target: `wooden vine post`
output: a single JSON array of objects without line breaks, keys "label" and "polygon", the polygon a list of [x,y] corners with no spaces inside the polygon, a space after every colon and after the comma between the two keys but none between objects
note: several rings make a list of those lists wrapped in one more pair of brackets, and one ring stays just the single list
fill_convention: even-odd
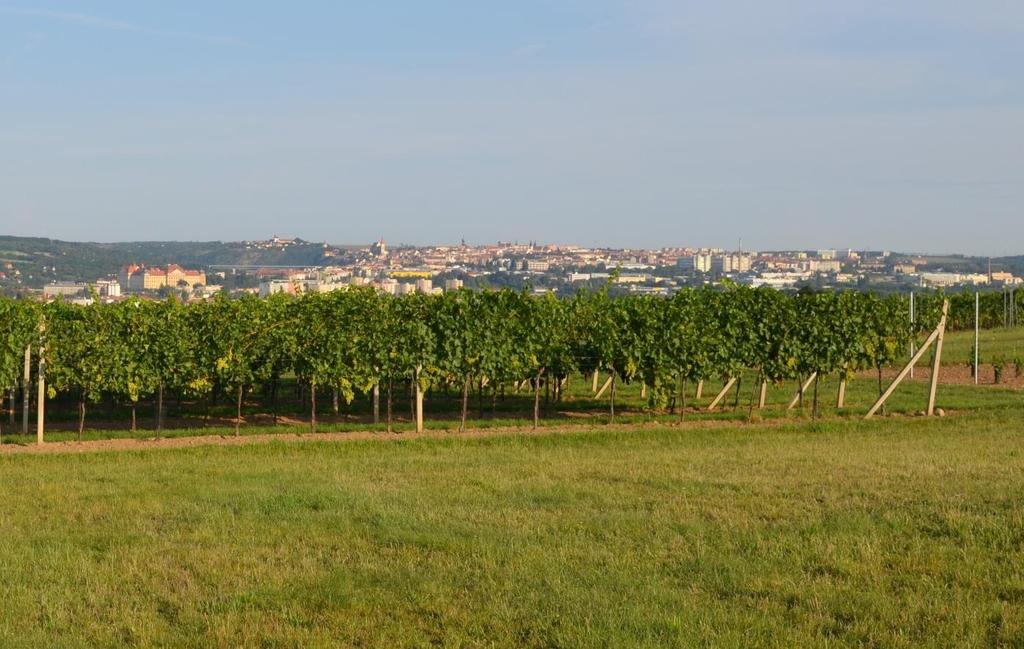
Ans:
[{"label": "wooden vine post", "polygon": [[420,377],[422,366],[417,366],[414,379],[415,385],[415,432],[420,433],[424,432],[423,415],[423,390],[420,381]]},{"label": "wooden vine post", "polygon": [[725,397],[736,382],[737,378],[732,376],[725,384],[722,389],[707,408],[708,411],[712,411],[716,409],[720,403]]},{"label": "wooden vine post", "polygon": [[758,403],[758,409],[764,409],[766,404],[766,400],[768,383],[765,379],[761,381]]},{"label": "wooden vine post", "polygon": [[38,372],[37,413],[37,445],[44,445],[45,409],[45,347],[43,343],[43,337],[45,333],[45,321],[41,320],[39,325],[40,343],[39,349]]},{"label": "wooden vine post", "polygon": [[31,368],[31,345],[27,345],[25,350],[24,359],[24,369],[22,385],[22,395],[23,399],[22,414],[22,434],[27,435],[29,431],[30,390]]},{"label": "wooden vine post", "polygon": [[373,385],[372,394],[372,407],[373,421],[374,425],[379,424],[380,414],[380,384],[378,379]]},{"label": "wooden vine post", "polygon": [[934,416],[936,395],[939,378],[942,351],[949,306],[949,300],[944,300],[942,315],[937,331],[936,346],[933,361],[931,373],[928,403],[926,412],[927,416]]},{"label": "wooden vine post", "polygon": [[809,388],[814,380],[817,376],[817,372],[812,372],[808,377],[805,382],[799,385],[798,390],[796,394],[788,405],[786,410],[793,410],[802,400],[803,396]]},{"label": "wooden vine post", "polygon": [[942,346],[949,308],[949,299],[943,301],[942,315],[937,328],[933,331],[911,359],[904,367],[867,413],[865,419],[871,419],[899,385],[909,374],[912,369],[932,344],[937,342],[932,368],[927,415],[934,415],[934,405],[939,375]]}]

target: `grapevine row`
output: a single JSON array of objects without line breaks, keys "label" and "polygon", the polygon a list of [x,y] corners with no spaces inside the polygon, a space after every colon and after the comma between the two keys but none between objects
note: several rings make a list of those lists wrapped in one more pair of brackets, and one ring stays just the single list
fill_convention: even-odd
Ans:
[{"label": "grapevine row", "polygon": [[939,296],[918,297],[917,324],[909,323],[907,298],[854,292],[785,294],[771,289],[731,286],[726,290],[686,289],[670,297],[612,297],[604,291],[587,292],[563,299],[503,290],[394,297],[363,288],[302,296],[219,298],[191,305],[133,299],[111,304],[73,305],[59,301],[45,304],[0,299],[0,387],[15,385],[21,375],[25,347],[44,359],[49,396],[70,395],[78,401],[82,429],[88,406],[110,395],[134,407],[142,399],[162,399],[166,390],[201,398],[216,388],[237,398],[239,415],[245,390],[276,384],[282,376],[292,374],[311,388],[314,427],[316,391],[330,389],[349,401],[359,394],[385,394],[389,413],[394,386],[412,380],[424,392],[441,385],[461,390],[463,422],[470,387],[483,382],[532,387],[537,402],[542,381],[557,386],[570,374],[598,372],[611,377],[612,409],[616,382],[643,382],[651,409],[664,408],[688,383],[755,372],[765,381],[776,383],[816,373],[820,376],[883,368],[905,357],[912,336],[936,324]]}]

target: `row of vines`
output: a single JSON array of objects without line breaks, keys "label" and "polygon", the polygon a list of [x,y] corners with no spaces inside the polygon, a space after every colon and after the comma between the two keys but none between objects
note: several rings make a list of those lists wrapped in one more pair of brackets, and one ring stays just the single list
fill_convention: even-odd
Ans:
[{"label": "row of vines", "polygon": [[274,391],[283,376],[293,376],[309,387],[312,399],[311,424],[316,427],[316,392],[330,390],[347,401],[372,392],[385,398],[389,423],[395,386],[414,383],[424,391],[442,387],[461,393],[463,422],[472,385],[513,385],[533,390],[535,422],[541,383],[557,387],[570,375],[597,371],[610,377],[612,415],[616,382],[644,384],[650,410],[659,410],[685,395],[686,384],[754,372],[764,381],[776,383],[816,373],[820,376],[870,369],[878,370],[905,358],[911,338],[934,327],[940,308],[938,295],[918,296],[916,324],[909,323],[907,298],[854,292],[785,294],[774,290],[732,286],[725,290],[682,290],[670,298],[610,296],[602,290],[562,299],[503,290],[394,297],[362,288],[297,297],[217,299],[197,304],[129,299],[118,303],[77,306],[58,301],[46,304],[0,299],[0,388],[16,385],[21,376],[25,349],[30,346],[36,363],[43,358],[49,397],[63,396],[77,401],[80,432],[90,405],[112,396],[133,408],[144,398],[163,402],[165,392],[199,398],[217,390],[236,399],[240,420],[243,394],[255,389]]},{"label": "row of vines", "polygon": [[[977,306],[978,325],[983,329],[987,329],[1005,326],[1009,322],[1019,321],[1019,314],[1024,313],[1024,290],[1011,291],[978,291]],[[950,301],[948,328],[954,331],[975,329],[976,301],[975,292],[963,291],[948,294],[947,297]]]}]

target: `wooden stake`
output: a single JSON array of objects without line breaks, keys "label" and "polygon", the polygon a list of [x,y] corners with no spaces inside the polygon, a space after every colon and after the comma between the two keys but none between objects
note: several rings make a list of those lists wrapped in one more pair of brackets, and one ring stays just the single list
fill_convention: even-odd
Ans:
[{"label": "wooden stake", "polygon": [[616,372],[612,369],[610,380],[611,385],[610,400],[610,422],[614,424],[615,416],[615,402],[616,384],[615,380],[616,376]]},{"label": "wooden stake", "polygon": [[22,386],[23,399],[22,422],[22,434],[28,435],[29,429],[30,391],[31,367],[31,345],[26,347],[24,357],[24,370]]},{"label": "wooden stake", "polygon": [[865,416],[865,419],[870,419],[878,411],[899,385],[909,374],[911,369],[920,359],[932,344],[938,338],[941,328],[944,332],[945,324],[945,313],[948,307],[948,301],[946,301],[943,308],[944,314],[939,327],[934,330],[918,350],[910,361],[905,366],[871,408]]},{"label": "wooden stake", "polygon": [[373,422],[375,424],[379,424],[380,404],[380,389],[379,380],[373,384],[372,400]]},{"label": "wooden stake", "polygon": [[942,316],[937,330],[938,334],[936,341],[936,345],[931,374],[928,403],[926,412],[928,416],[933,416],[935,408],[936,393],[939,380],[941,358],[948,311],[949,301],[944,300]]},{"label": "wooden stake", "polygon": [[813,372],[806,380],[803,384],[800,385],[798,391],[787,407],[787,410],[793,410],[802,399],[802,397],[810,386],[812,382],[817,376],[817,372]]},{"label": "wooden stake", "polygon": [[533,430],[537,430],[539,426],[540,398],[540,384],[545,368],[541,368],[535,378],[534,383],[534,399],[533,422]]},{"label": "wooden stake", "polygon": [[592,392],[597,392],[598,388],[599,372],[595,369],[592,375]]},{"label": "wooden stake", "polygon": [[423,391],[419,379],[421,371],[421,367],[417,367],[416,369],[414,381],[415,381],[415,429],[417,433],[422,433],[424,430],[423,419]]},{"label": "wooden stake", "polygon": [[641,393],[640,398],[644,400],[647,396],[647,387],[646,383],[642,383],[641,388]]},{"label": "wooden stake", "polygon": [[594,397],[594,400],[599,400],[608,388],[611,386],[613,377],[609,376],[609,377]]},{"label": "wooden stake", "polygon": [[685,400],[686,392],[686,377],[684,376],[680,378],[679,399],[679,423],[682,423],[685,415],[685,410],[686,404]]},{"label": "wooden stake", "polygon": [[768,384],[766,380],[762,380],[760,388],[760,391],[758,403],[758,409],[764,409],[766,404],[766,396]]},{"label": "wooden stake", "polygon": [[729,379],[707,409],[708,411],[712,411],[716,409],[718,405],[725,397],[736,382],[738,380],[734,377]]},{"label": "wooden stake", "polygon": [[[41,344],[39,348],[38,375],[37,410],[37,445],[44,445],[45,409],[45,347]],[[45,325],[40,322],[40,334],[42,335],[45,330]]]},{"label": "wooden stake", "polygon": [[845,407],[845,396],[847,384],[847,380],[845,370],[840,380],[837,397],[836,408],[841,409]]},{"label": "wooden stake", "polygon": [[695,399],[701,399],[703,390],[704,380],[700,379],[697,384],[695,394]]}]

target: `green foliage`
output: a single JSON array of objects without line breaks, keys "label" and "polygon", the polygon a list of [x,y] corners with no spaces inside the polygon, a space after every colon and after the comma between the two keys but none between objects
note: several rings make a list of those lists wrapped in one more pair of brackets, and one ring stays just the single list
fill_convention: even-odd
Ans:
[{"label": "green foliage", "polygon": [[991,363],[993,367],[994,377],[994,382],[997,384],[1001,383],[1008,361],[1006,357],[1002,355],[997,355],[992,358]]},{"label": "green foliage", "polygon": [[98,402],[104,392],[114,391],[123,359],[118,356],[120,331],[112,327],[114,310],[104,309],[94,304],[86,307],[77,307],[58,301],[46,306],[45,310],[46,369],[46,374],[51,398],[58,391],[77,391],[82,401]]},{"label": "green foliage", "polygon": [[747,370],[774,384],[816,371],[821,376],[889,365],[905,357],[911,337],[934,325],[940,296],[920,296],[917,325],[911,326],[906,298],[858,293],[800,293],[794,297],[769,289],[730,285],[724,290],[683,290],[670,297],[611,297],[606,289],[581,292],[569,299],[506,290],[392,297],[366,287],[295,297],[279,294],[263,300],[250,295],[235,300],[221,294],[210,301],[186,306],[171,298],[158,302],[135,299],[83,307],[55,302],[44,307],[0,300],[4,329],[0,329],[0,380],[11,385],[17,378],[24,348],[36,334],[36,312],[48,322],[52,391],[80,394],[82,400],[97,401],[106,393],[133,404],[163,388],[197,396],[221,390],[239,398],[243,390],[274,384],[288,372],[310,387],[336,390],[347,402],[376,386],[416,380],[425,391],[440,383],[449,386],[513,385],[531,379],[537,389],[543,376],[554,383],[576,372],[601,371],[628,385],[640,381],[647,389],[649,409],[664,409],[682,382],[741,376]]},{"label": "green foliage", "polygon": [[6,388],[15,385],[22,373],[24,353],[27,346],[38,341],[39,308],[35,303],[0,298],[0,388]]}]

